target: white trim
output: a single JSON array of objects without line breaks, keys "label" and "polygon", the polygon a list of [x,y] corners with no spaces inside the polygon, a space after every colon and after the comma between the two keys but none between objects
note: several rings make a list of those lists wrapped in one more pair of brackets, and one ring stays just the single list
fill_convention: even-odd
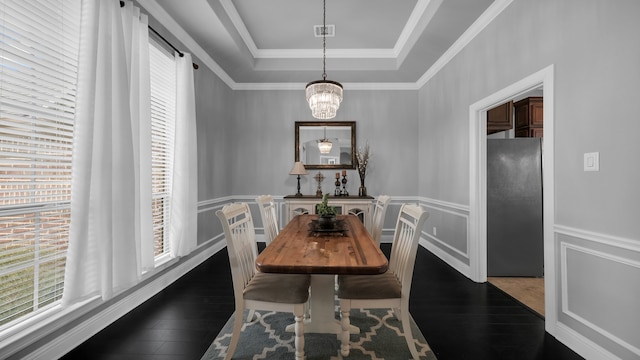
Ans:
[{"label": "white trim", "polygon": [[462,274],[468,277],[471,272],[471,270],[469,266],[458,259],[452,256],[437,246],[421,237],[420,241],[420,245],[435,255],[457,271]]},{"label": "white trim", "polygon": [[[432,243],[434,242],[438,244],[440,248],[444,247],[466,259],[470,259],[470,250],[469,233],[470,229],[469,224],[469,207],[464,205],[433,199],[420,197],[421,206],[452,215],[461,217],[465,220],[466,228],[466,234],[465,243],[466,247],[464,252],[443,241],[437,237],[427,232],[423,232],[426,237],[432,240],[427,242]],[[465,272],[463,274],[470,278],[469,268],[465,263]]]},{"label": "white trim", "polygon": [[237,83],[207,54],[207,53],[155,0],[137,0],[140,6],[141,6],[160,23],[165,27],[181,42],[201,61],[223,81],[228,86],[233,90]]},{"label": "white trim", "polygon": [[609,246],[631,251],[640,252],[640,243],[636,240],[620,237],[584,230],[562,225],[555,225],[555,233],[590,241]]},{"label": "white trim", "polygon": [[621,346],[640,357],[640,348],[631,344],[569,309],[569,294],[567,285],[568,283],[568,270],[567,251],[569,249],[610,261],[614,263],[626,265],[640,269],[640,262],[630,259],[577,245],[564,242],[560,244],[560,253],[561,275],[562,279],[561,283],[562,299],[562,313],[563,313],[598,333],[602,336]]},{"label": "white trim", "polygon": [[443,55],[423,74],[421,78],[417,80],[416,84],[421,88],[450,61],[471,42],[474,38],[504,10],[514,0],[495,0],[475,22],[465,31]]},{"label": "white trim", "polygon": [[[443,0],[418,0],[393,49],[382,48],[380,49],[333,49],[327,50],[327,58],[360,58],[364,57],[373,58],[385,58],[396,59],[409,52],[410,48],[418,37],[417,35],[412,36],[424,14],[426,10],[433,1],[440,1],[429,16],[429,21]],[[320,50],[318,49],[259,49],[257,46],[236,8],[231,0],[220,0],[221,5],[229,17],[236,30],[254,59],[276,59],[317,58]],[[402,58],[397,63],[402,63]],[[408,42],[413,39],[412,43]]]},{"label": "white trim", "polygon": [[[208,242],[200,246],[203,250],[141,287],[87,319],[82,321],[76,326],[68,330],[44,344],[33,349],[34,351],[24,356],[23,359],[56,359],[61,357],[109,325],[164,289],[176,280],[190,271],[226,246],[226,242],[220,241],[212,244]],[[82,311],[73,307],[76,319],[92,310],[87,308]],[[12,355],[4,352],[9,349],[2,347],[2,357]],[[14,353],[22,350],[14,348],[10,350]],[[68,323],[66,322],[58,326],[58,330]],[[32,337],[28,340],[32,343],[36,340]],[[91,302],[91,303],[94,307],[96,302]]]},{"label": "white trim", "polygon": [[[232,90],[302,90],[306,84],[294,83],[238,83],[229,76],[207,53],[155,0],[138,0],[139,4],[164,26]],[[514,0],[495,0],[487,9],[422,76],[416,82],[398,83],[354,83],[349,85],[350,90],[416,90],[421,88],[509,5]],[[432,0],[418,0],[414,12],[421,12],[419,17],[412,13],[410,20],[393,50],[384,49],[361,51],[363,50],[345,50],[334,53],[330,52],[330,56],[339,56],[349,58],[355,58],[365,55],[378,58],[391,58],[396,57],[398,65],[403,62],[403,54],[410,40],[405,33],[408,25],[413,32],[423,14],[429,6]],[[231,19],[254,59],[261,57],[270,58],[281,58],[285,55],[293,57],[304,55],[304,57],[317,57],[317,50],[315,56],[311,56],[311,50],[280,52],[283,50],[258,50],[243,24],[244,30],[239,29],[237,24],[239,17],[231,0],[220,0],[223,7]]]},{"label": "white trim", "polygon": [[[354,90],[374,90],[378,91],[385,90],[419,90],[415,83],[393,83],[342,83],[343,87],[345,91]],[[247,91],[260,90],[264,91],[269,90],[285,90],[302,91],[306,88],[306,83],[237,83],[233,89],[234,90],[242,90]]]},{"label": "white trim", "polygon": [[544,125],[543,157],[542,161],[543,171],[543,185],[545,190],[543,194],[544,252],[545,286],[545,329],[554,336],[557,322],[557,308],[555,259],[554,234],[555,216],[554,149],[554,66],[551,65],[469,106],[470,176],[470,220],[469,224],[470,264],[472,279],[478,282],[486,282],[487,277],[486,196],[486,113],[488,109],[509,100],[538,87],[543,87],[544,105],[543,109]]},{"label": "white trim", "polygon": [[456,214],[460,214],[459,213],[443,209],[446,208],[453,209],[464,212],[468,214],[471,208],[467,205],[460,204],[434,199],[424,197],[420,197],[419,199],[421,203],[431,204],[428,206],[437,208],[441,210]]},{"label": "white trim", "polygon": [[609,352],[604,348],[578,333],[566,325],[558,322],[557,327],[557,339],[559,340],[568,347],[572,349],[581,356],[586,359],[619,359],[618,357]]},{"label": "white trim", "polygon": [[[429,241],[427,240],[428,243],[434,243],[440,244],[440,248],[444,247],[458,254],[464,258],[469,260],[468,247],[469,249],[468,241],[466,241],[467,247],[467,254],[462,251],[454,247],[434,236],[426,232],[422,233],[427,236],[426,237],[434,241]],[[468,277],[468,273],[464,273],[467,275]]]},{"label": "white trim", "polygon": [[[359,59],[364,58],[387,59],[395,59],[396,55],[393,50],[389,49],[327,49],[325,55],[327,59]],[[267,50],[258,50],[256,58],[269,59],[316,59],[323,56],[322,49],[269,49]]]},{"label": "white trim", "polygon": [[247,48],[254,58],[256,58],[256,55],[259,51],[257,47],[237,10],[233,4],[231,0],[220,0],[221,5],[226,12],[237,31],[247,47]]},{"label": "white trim", "polygon": [[200,201],[199,201],[197,205],[198,209],[198,213],[201,213],[210,211],[215,210],[221,208],[224,204],[233,200],[233,198],[231,197],[224,197],[222,198],[218,198]]},{"label": "white trim", "polygon": [[[429,0],[425,1],[419,0],[416,4],[412,13],[407,22],[394,47],[394,54],[396,58],[396,63],[398,67],[403,63],[410,52],[421,35],[422,31],[427,27],[432,20],[434,16],[444,0]],[[421,24],[420,28],[417,27]]]}]

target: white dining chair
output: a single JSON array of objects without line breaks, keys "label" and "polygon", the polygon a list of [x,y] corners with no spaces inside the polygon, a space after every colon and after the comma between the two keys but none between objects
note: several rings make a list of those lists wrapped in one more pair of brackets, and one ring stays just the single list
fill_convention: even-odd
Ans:
[{"label": "white dining chair", "polygon": [[381,195],[377,197],[374,206],[373,215],[372,217],[371,226],[369,230],[375,242],[380,246],[382,236],[382,232],[386,213],[390,200],[390,196],[385,195]]},{"label": "white dining chair", "polygon": [[279,232],[279,228],[277,214],[277,210],[276,205],[271,195],[262,195],[255,198],[259,208],[263,226],[264,230],[264,236],[266,245],[269,245],[272,240],[277,236]]},{"label": "white dining chair", "polygon": [[304,359],[304,337],[303,318],[305,311],[305,305],[309,296],[310,276],[303,274],[282,274],[257,272],[255,263],[257,252],[255,231],[249,207],[247,203],[231,203],[216,212],[224,230],[228,251],[233,283],[235,302],[235,316],[232,336],[225,359],[231,359],[236,348],[242,327],[244,310],[248,309],[287,312],[293,312],[295,320],[295,359]]},{"label": "white dining chair", "polygon": [[342,329],[341,340],[341,352],[343,356],[348,356],[350,349],[350,324],[349,313],[352,308],[366,309],[379,308],[388,308],[393,309],[395,316],[402,322],[402,329],[409,349],[414,359],[419,359],[412,334],[409,311],[409,297],[418,244],[422,227],[429,214],[417,205],[403,204],[397,219],[389,263],[388,271],[379,275],[339,275],[338,280],[338,288],[337,295],[339,299]]}]

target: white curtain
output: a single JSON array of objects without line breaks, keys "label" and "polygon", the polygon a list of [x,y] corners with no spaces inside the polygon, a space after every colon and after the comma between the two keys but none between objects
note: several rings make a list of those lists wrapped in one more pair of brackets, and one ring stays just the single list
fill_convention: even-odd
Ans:
[{"label": "white curtain", "polygon": [[151,120],[149,54],[149,42],[148,19],[147,15],[141,14],[139,8],[134,6],[131,1],[126,1],[122,12],[129,77],[130,98],[134,147],[135,177],[136,194],[135,198],[137,202],[135,207],[136,243],[138,258],[138,273],[152,269],[154,265],[154,241],[152,211],[152,191],[151,186],[152,170],[151,145],[152,141]]},{"label": "white curtain", "polygon": [[[128,0],[122,9],[118,1],[110,0],[83,1],[78,90],[74,136],[70,237],[65,277],[63,305],[98,295],[107,300],[114,294],[139,282],[141,270],[153,264],[150,204],[150,160],[141,161],[141,146],[150,146],[149,118],[142,118],[147,116],[148,90],[148,71],[148,36],[146,21]],[[149,222],[149,228],[138,226]]]},{"label": "white curtain", "polygon": [[176,56],[177,76],[177,86],[175,148],[171,206],[169,236],[171,244],[171,255],[175,257],[182,256],[190,253],[197,246],[197,146],[195,100],[194,80],[191,54],[186,54],[182,57]]}]

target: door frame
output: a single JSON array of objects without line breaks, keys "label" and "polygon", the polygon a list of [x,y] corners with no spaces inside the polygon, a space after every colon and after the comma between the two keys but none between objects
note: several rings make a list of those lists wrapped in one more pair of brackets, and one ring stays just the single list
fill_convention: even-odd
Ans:
[{"label": "door frame", "polygon": [[469,237],[471,279],[477,282],[487,282],[487,209],[486,180],[486,151],[487,111],[491,108],[513,99],[525,93],[542,87],[544,102],[543,112],[544,122],[544,137],[542,149],[543,187],[543,218],[545,293],[545,329],[552,335],[556,333],[557,311],[556,280],[554,235],[555,219],[554,150],[554,66],[550,65],[545,68],[522,79],[472,104],[469,109],[470,188]]}]

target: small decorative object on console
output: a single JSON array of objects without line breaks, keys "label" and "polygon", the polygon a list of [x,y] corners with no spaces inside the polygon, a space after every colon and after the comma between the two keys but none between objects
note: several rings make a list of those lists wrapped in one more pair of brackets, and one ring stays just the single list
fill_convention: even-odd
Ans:
[{"label": "small decorative object on console", "polygon": [[347,176],[346,170],[343,170],[342,173],[343,178],[342,179],[342,185],[341,196],[349,196],[349,194],[347,190],[346,189],[347,180],[346,176]]},{"label": "small decorative object on console", "polygon": [[367,142],[364,147],[359,149],[356,153],[356,165],[360,179],[361,184],[359,190],[359,196],[367,196],[367,190],[365,186],[365,180],[367,172],[367,168],[370,156],[370,150],[368,142]]},{"label": "small decorative object on console", "polygon": [[320,172],[318,172],[314,177],[314,178],[317,182],[317,186],[316,195],[318,197],[322,197],[322,183],[325,178],[325,176]]}]

